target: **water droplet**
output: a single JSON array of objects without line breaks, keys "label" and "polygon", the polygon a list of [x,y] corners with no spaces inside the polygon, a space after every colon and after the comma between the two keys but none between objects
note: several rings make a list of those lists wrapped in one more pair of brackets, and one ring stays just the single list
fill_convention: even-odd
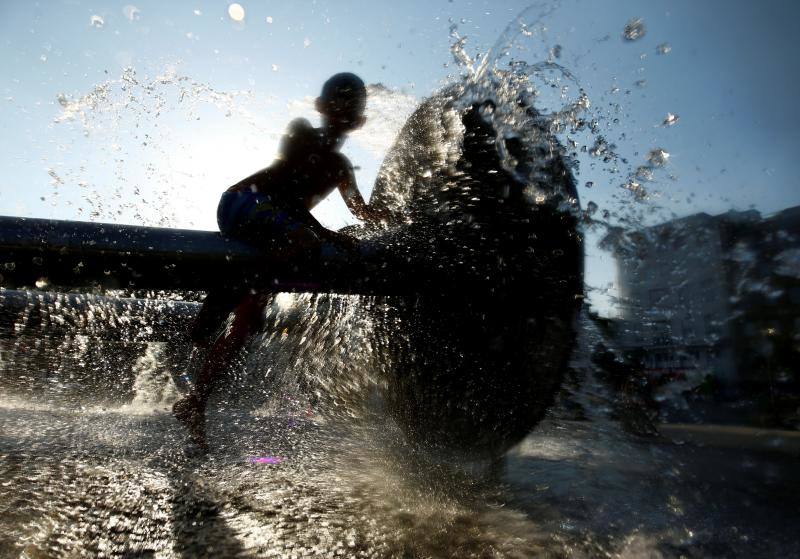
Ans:
[{"label": "water droplet", "polygon": [[598,208],[598,206],[595,202],[591,201],[587,203],[586,212],[588,215],[592,215],[597,212]]},{"label": "water droplet", "polygon": [[647,166],[638,166],[635,172],[636,179],[643,181],[651,181],[653,178],[653,171],[651,167]]},{"label": "water droplet", "polygon": [[657,148],[650,151],[647,157],[649,163],[654,167],[661,167],[665,166],[668,162],[670,155],[668,152],[661,148]]},{"label": "water droplet", "polygon": [[585,183],[585,187],[588,188],[592,188],[594,185],[593,181],[588,181]]},{"label": "water droplet", "polygon": [[624,26],[623,37],[626,41],[635,41],[641,39],[646,34],[646,28],[642,18],[633,18]]},{"label": "water droplet", "polygon": [[267,24],[272,24],[273,22],[274,21],[272,16],[267,16],[266,19]]},{"label": "water droplet", "polygon": [[42,62],[46,62],[47,60],[47,56],[43,54],[40,57],[40,61]]},{"label": "water droplet", "polygon": [[59,185],[64,183],[63,179],[61,179],[54,169],[50,168],[48,169],[47,170],[48,174],[52,179],[51,184],[55,186]]},{"label": "water droplet", "polygon": [[47,278],[42,277],[36,280],[35,285],[37,289],[42,289],[46,288],[49,284],[49,282]]},{"label": "water droplet", "polygon": [[668,43],[660,43],[656,48],[656,50],[657,54],[661,55],[665,55],[670,53],[672,49],[671,45]]},{"label": "water droplet", "polygon": [[202,11],[199,9],[194,9],[193,11],[194,15],[198,16],[202,15]]},{"label": "water droplet", "polygon": [[273,64],[271,65],[272,71],[278,71],[278,66],[277,64]]},{"label": "water droplet", "polygon": [[231,3],[228,8],[228,15],[233,21],[240,22],[244,21],[245,17],[245,11],[242,5],[237,3]]},{"label": "water droplet", "polygon": [[671,113],[667,113],[667,115],[663,121],[662,124],[664,126],[671,126],[675,125],[678,121],[680,117],[677,115]]},{"label": "water droplet", "polygon": [[303,46],[307,48],[308,47],[311,45],[311,41],[307,36],[303,41]]},{"label": "water droplet", "polygon": [[637,200],[644,200],[647,196],[647,191],[640,183],[633,179],[632,179],[623,185],[624,188],[632,192]]},{"label": "water droplet", "polygon": [[90,18],[90,25],[93,27],[98,28],[102,28],[104,25],[104,19],[99,15],[94,14]]},{"label": "water droplet", "polygon": [[125,5],[122,10],[125,17],[130,21],[134,21],[139,20],[140,16],[140,10],[136,6],[132,5]]}]

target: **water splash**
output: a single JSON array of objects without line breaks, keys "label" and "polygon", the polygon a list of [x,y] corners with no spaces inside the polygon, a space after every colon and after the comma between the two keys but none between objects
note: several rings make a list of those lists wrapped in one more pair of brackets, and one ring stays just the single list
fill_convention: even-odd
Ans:
[{"label": "water splash", "polygon": [[668,43],[662,43],[658,45],[657,44],[656,50],[657,54],[661,55],[665,55],[669,54],[672,50],[672,46]]},{"label": "water splash", "polygon": [[636,41],[644,37],[646,33],[646,27],[642,18],[633,18],[628,21],[623,30],[623,39],[630,42]]},{"label": "water splash", "polygon": [[668,113],[662,122],[662,126],[669,127],[674,126],[679,120],[679,116],[672,113]]},{"label": "water splash", "polygon": [[[700,539],[699,549],[734,551],[704,505],[695,507],[697,478],[675,466],[692,458],[664,445],[646,446],[623,437],[606,419],[608,397],[589,376],[577,398],[591,414],[592,424],[547,423],[544,430],[512,451],[507,479],[515,491],[524,491],[524,503],[492,485],[449,475],[420,476],[420,465],[391,424],[375,421],[372,431],[315,430],[320,415],[346,420],[375,411],[375,394],[383,382],[374,353],[375,319],[387,303],[352,297],[283,296],[265,309],[266,328],[228,378],[230,389],[217,395],[221,407],[235,410],[248,395],[261,414],[229,417],[214,439],[224,449],[205,464],[188,463],[174,450],[181,445],[174,425],[161,413],[131,420],[127,413],[101,419],[89,412],[60,416],[50,405],[36,410],[48,412],[31,418],[16,409],[1,418],[18,456],[0,455],[0,503],[20,503],[20,510],[2,509],[1,531],[27,543],[24,553],[43,554],[56,549],[68,552],[182,554],[259,554],[266,545],[285,554],[319,553],[436,556],[573,554],[640,555],[690,551],[698,533],[721,534],[720,540]],[[509,32],[486,56],[470,58],[464,41],[454,50],[472,80],[454,93],[456,111],[445,113],[454,129],[463,125],[456,117],[489,94],[495,105],[480,107],[479,117],[501,131],[495,141],[505,169],[530,185],[529,200],[541,204],[548,198],[539,185],[549,182],[546,167],[524,168],[507,140],[521,137],[528,145],[543,147],[550,162],[585,148],[594,161],[616,167],[621,161],[610,136],[600,137],[592,104],[581,93],[576,77],[556,63],[562,51],[551,46],[541,51],[544,62],[502,64],[520,40],[542,37],[540,26],[516,20]],[[118,349],[90,340],[111,322],[131,322],[132,314],[111,312],[98,303],[79,315],[98,327],[59,342],[54,335],[58,327],[72,327],[64,310],[75,301],[48,301],[41,308],[32,303],[12,326],[20,335],[45,315],[47,336],[18,336],[0,366],[37,378],[28,385],[49,395],[85,382],[95,390],[79,403],[97,398],[99,386],[111,391],[124,384],[126,396],[145,409],[161,409],[170,402],[171,381],[162,369],[167,351],[141,344],[125,359],[108,359]],[[216,98],[206,87],[174,89],[192,81],[173,77],[161,82],[122,80],[93,100],[57,98],[68,117],[58,124],[79,123],[87,135],[101,135],[103,126],[123,113],[159,119],[158,112],[137,112],[137,101],[167,109],[180,97],[179,105]],[[626,186],[636,198],[647,199],[642,183],[667,164],[668,152],[656,147],[646,155],[646,164],[633,166]],[[433,179],[437,169],[450,168],[463,144],[435,140],[429,164],[418,169],[418,179]],[[435,206],[437,216],[462,218],[482,200],[468,199],[469,205]],[[578,355],[586,356],[597,338],[584,322]],[[558,144],[557,137],[585,130],[592,141]],[[216,110],[236,109],[247,103],[245,96],[223,99]],[[391,112],[393,95],[371,88],[370,93]],[[278,465],[265,476],[254,476],[250,462]],[[105,113],[119,92],[133,92],[129,102]],[[797,255],[785,255],[782,264],[796,273]],[[62,169],[52,169],[64,187],[73,177]],[[21,356],[48,354],[47,367]],[[378,152],[389,142],[382,137],[368,146]],[[620,510],[638,511],[633,521],[615,513]],[[114,200],[95,215],[113,215]],[[600,213],[596,202],[585,205],[590,216]],[[142,321],[143,331],[158,322],[152,318]],[[390,323],[393,333],[412,324]],[[585,359],[572,365],[592,372]],[[393,443],[400,447],[396,454],[384,451]],[[544,101],[550,90],[558,92],[549,104]],[[190,540],[218,546],[211,551]],[[89,369],[94,379],[74,374]],[[180,223],[180,216],[163,222]],[[65,365],[51,366],[60,357]]]},{"label": "water splash", "polygon": [[122,10],[124,16],[131,22],[140,20],[141,13],[140,9],[133,5],[125,5]]},{"label": "water splash", "polygon": [[[193,216],[198,215],[206,184],[219,179],[219,166],[211,173],[196,164],[195,157],[185,146],[201,141],[206,135],[206,120],[212,123],[217,119],[233,119],[241,131],[254,130],[253,134],[277,143],[278,134],[268,130],[263,119],[255,116],[271,106],[270,99],[257,98],[250,90],[223,92],[179,74],[175,67],[169,67],[153,75],[141,74],[133,68],[126,68],[118,79],[110,79],[97,85],[87,94],[75,96],[62,93],[57,96],[60,112],[54,119],[56,140],[67,149],[93,154],[91,163],[57,169],[68,187],[58,192],[61,199],[78,206],[78,213],[88,219],[162,226],[203,227],[210,219],[195,224]],[[229,154],[231,159],[248,157],[248,151]],[[184,135],[176,135],[175,125],[188,129]],[[176,198],[185,200],[183,205],[171,203]],[[257,147],[251,144],[248,149],[253,152]],[[127,161],[136,161],[137,165],[127,165]]]},{"label": "water splash", "polygon": [[171,368],[182,365],[169,352],[176,352],[175,344],[155,343],[148,343],[142,355],[133,363],[132,374],[135,378],[133,386],[133,397],[129,404],[122,406],[121,411],[132,414],[145,414],[169,411],[170,407],[178,398],[178,390],[172,378],[175,373]]},{"label": "water splash", "polygon": [[[617,130],[625,137],[618,115],[622,110],[618,102],[610,104],[610,111],[594,104],[576,76],[568,69],[555,61],[563,57],[564,45],[548,45],[546,21],[559,5],[546,3],[531,6],[514,19],[487,54],[470,57],[467,51],[467,37],[459,35],[455,25],[451,26],[452,54],[467,82],[462,110],[474,99],[490,98],[495,101],[490,120],[500,133],[497,138],[514,137],[529,139],[529,146],[537,144],[555,157],[564,157],[571,169],[578,172],[580,166],[579,161],[585,153],[602,163],[601,169],[607,174],[609,183],[615,183],[629,195],[627,199],[617,194],[610,195],[620,203],[603,212],[604,220],[594,219],[587,222],[587,226],[604,228],[608,223],[604,216],[612,218],[618,224],[627,223],[629,227],[641,222],[644,212],[651,213],[660,210],[644,183],[657,183],[661,177],[656,171],[665,165],[648,160],[643,164],[632,164],[618,154],[616,145],[606,138]],[[509,154],[502,140],[497,142],[497,150],[502,156],[506,169],[516,169],[517,162]],[[629,22],[631,39],[639,39],[644,33],[644,22],[636,18]],[[538,53],[548,60],[530,61],[531,53]],[[678,118],[672,115],[665,123],[666,127],[675,124]],[[521,107],[536,107],[535,111],[521,109]],[[626,177],[621,181],[614,176],[620,174]],[[531,192],[542,199],[542,193]],[[601,123],[607,123],[604,131]]]},{"label": "water splash", "polygon": [[663,167],[668,163],[670,158],[670,154],[665,150],[661,148],[657,148],[650,151],[647,157],[648,161],[652,166],[657,167]]}]

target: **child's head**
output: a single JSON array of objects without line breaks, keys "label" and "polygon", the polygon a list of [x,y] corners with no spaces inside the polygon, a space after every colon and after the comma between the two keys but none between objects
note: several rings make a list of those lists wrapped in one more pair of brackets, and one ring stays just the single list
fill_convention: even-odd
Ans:
[{"label": "child's head", "polygon": [[342,133],[346,133],[363,125],[366,119],[364,115],[367,94],[365,85],[359,77],[352,73],[338,73],[327,80],[323,86],[322,91],[316,102],[316,107],[326,121],[327,125]]}]

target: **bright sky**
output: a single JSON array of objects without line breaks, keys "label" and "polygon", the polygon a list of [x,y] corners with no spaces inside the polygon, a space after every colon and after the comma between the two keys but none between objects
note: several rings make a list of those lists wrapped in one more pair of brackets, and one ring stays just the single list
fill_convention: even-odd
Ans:
[{"label": "bright sky", "polygon": [[[0,64],[0,141],[3,145],[0,214],[212,228],[217,197],[228,185],[271,162],[279,136],[292,116],[313,114],[308,101],[332,72],[356,71],[369,83],[381,82],[396,93],[372,99],[370,126],[347,143],[344,150],[360,169],[357,179],[366,195],[392,135],[418,99],[430,94],[456,72],[450,52],[449,25],[455,23],[471,54],[488,50],[512,19],[532,2],[424,1],[239,2],[241,10],[226,2],[94,1],[66,0],[59,2],[3,2],[0,6],[0,30],[4,51]],[[767,214],[800,203],[800,194],[793,166],[797,140],[798,47],[800,4],[792,1],[706,0],[566,0],[534,3],[533,15],[553,10],[544,20],[547,34],[530,41],[523,56],[530,62],[545,60],[551,47],[561,45],[560,63],[574,74],[599,112],[604,135],[630,163],[615,174],[593,159],[582,157],[579,178],[583,205],[591,200],[612,213],[654,212],[653,220],[702,211],[713,213],[753,207]],[[669,165],[646,186],[654,196],[643,204],[634,204],[619,184],[657,146],[670,152]],[[609,257],[589,247],[588,284],[601,288],[614,278]],[[337,198],[321,204],[317,215],[334,228],[354,221]],[[630,43],[622,39],[624,25],[634,16],[644,19],[646,36]],[[660,126],[668,112],[680,117],[673,127]],[[658,55],[658,46],[666,44],[670,52]],[[136,71],[123,81],[125,67]]]}]

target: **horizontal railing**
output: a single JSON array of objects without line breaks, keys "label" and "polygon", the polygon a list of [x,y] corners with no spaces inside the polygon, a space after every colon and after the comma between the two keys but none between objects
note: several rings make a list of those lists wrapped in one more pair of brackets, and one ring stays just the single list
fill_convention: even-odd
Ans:
[{"label": "horizontal railing", "polygon": [[0,216],[0,287],[13,288],[53,286],[55,290],[92,287],[130,289],[183,290],[206,290],[235,283],[244,282],[262,290],[378,294],[404,293],[409,287],[396,266],[391,266],[387,251],[372,247],[365,258],[357,249],[347,250],[328,246],[323,250],[318,246],[307,251],[294,251],[294,257],[278,243],[271,245],[266,239],[264,250],[226,238],[215,232]]}]

